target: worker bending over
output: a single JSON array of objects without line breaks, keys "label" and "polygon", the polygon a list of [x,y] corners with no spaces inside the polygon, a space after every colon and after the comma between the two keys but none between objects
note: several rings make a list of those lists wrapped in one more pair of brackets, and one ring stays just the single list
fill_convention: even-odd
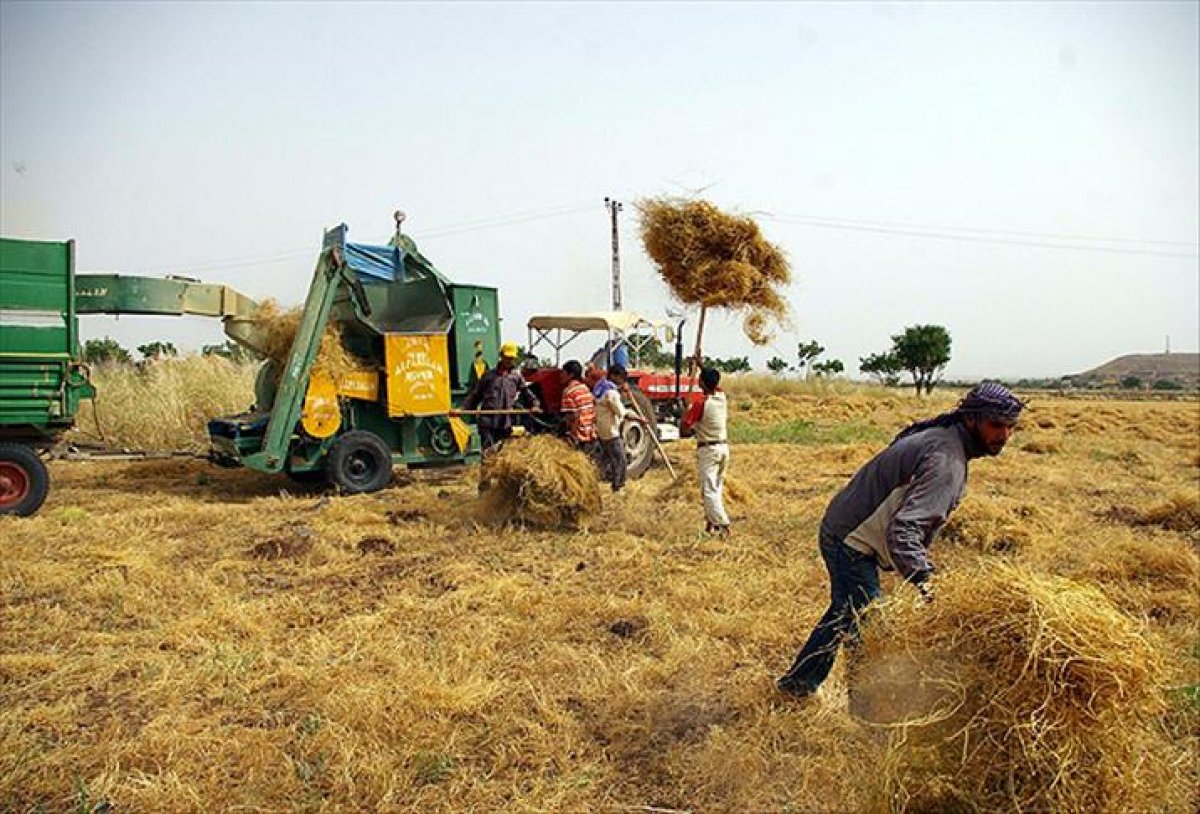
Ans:
[{"label": "worker bending over", "polygon": [[969,459],[1000,454],[1009,438],[1025,404],[999,383],[984,382],[968,392],[954,411],[913,424],[898,434],[891,444],[862,467],[830,502],[820,526],[819,546],[831,583],[831,603],[787,672],[777,680],[778,689],[799,699],[814,693],[830,672],[840,643],[857,643],[857,614],[881,594],[878,569],[894,570],[928,596],[928,581],[935,569],[928,552],[935,536],[964,496]]}]

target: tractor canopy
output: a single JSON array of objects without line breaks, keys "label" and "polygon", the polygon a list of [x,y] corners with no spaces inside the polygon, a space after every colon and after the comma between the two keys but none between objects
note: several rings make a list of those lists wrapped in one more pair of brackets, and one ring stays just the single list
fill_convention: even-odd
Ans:
[{"label": "tractor canopy", "polygon": [[[674,341],[674,329],[669,323],[650,319],[634,312],[626,311],[601,311],[597,312],[532,316],[527,323],[529,334],[528,352],[533,355],[537,346],[545,344],[554,349],[554,365],[561,364],[561,351],[584,333],[603,332],[606,338],[595,355],[604,357],[603,362],[605,366],[618,356],[618,348],[624,346],[626,353],[639,365],[641,353],[656,339],[661,346]],[[592,348],[582,348],[589,354]],[[597,360],[594,356],[590,356],[594,364]]]}]

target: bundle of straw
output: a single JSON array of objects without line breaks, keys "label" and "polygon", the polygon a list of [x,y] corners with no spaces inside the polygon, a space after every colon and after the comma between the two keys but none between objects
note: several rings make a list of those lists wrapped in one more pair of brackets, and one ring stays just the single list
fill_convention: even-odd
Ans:
[{"label": "bundle of straw", "polygon": [[486,459],[481,474],[481,493],[477,513],[481,520],[504,523],[515,521],[548,528],[577,527],[600,510],[600,481],[596,466],[587,456],[563,441],[548,435],[535,435],[507,441],[499,452]]},{"label": "bundle of straw", "polygon": [[707,307],[724,307],[748,312],[743,326],[747,335],[755,344],[765,344],[772,338],[768,328],[770,322],[784,323],[788,317],[788,304],[778,290],[792,280],[790,266],[783,252],[764,238],[752,218],[724,213],[708,201],[656,198],[639,201],[641,235],[645,248],[674,294],[683,302]]},{"label": "bundle of straw", "polygon": [[888,724],[891,735],[873,809],[883,811],[1030,811],[1087,812],[1166,810],[1183,805],[1188,793],[1174,765],[1172,744],[1154,722],[1161,708],[1162,659],[1135,620],[1119,611],[1095,588],[1001,564],[944,578],[931,605],[921,605],[906,592],[875,607],[866,615],[862,641],[848,672],[853,709],[885,712],[872,722]]},{"label": "bundle of straw", "polygon": [[[303,313],[303,307],[295,307],[284,311],[274,300],[265,300],[255,315],[255,320],[265,334],[262,350],[269,359],[277,363],[277,369],[282,371],[290,353]],[[327,325],[322,335],[318,352],[313,364],[313,371],[323,371],[336,381],[341,376],[361,367],[352,354],[345,349],[342,339],[340,327],[331,321]]]}]

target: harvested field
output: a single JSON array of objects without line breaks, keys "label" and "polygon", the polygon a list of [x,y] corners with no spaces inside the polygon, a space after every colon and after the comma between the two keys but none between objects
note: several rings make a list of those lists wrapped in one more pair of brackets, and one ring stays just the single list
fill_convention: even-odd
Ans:
[{"label": "harvested field", "polygon": [[[0,810],[18,812],[91,810],[138,811],[863,811],[1013,811],[1013,804],[985,795],[963,800],[962,789],[995,791],[997,781],[980,763],[948,764],[944,752],[852,716],[842,659],[823,690],[806,705],[782,700],[772,686],[826,605],[828,587],[815,542],[823,506],[851,473],[908,421],[948,406],[950,393],[926,403],[883,389],[790,392],[736,386],[729,383],[734,438],[731,473],[747,500],[731,500],[732,538],[706,538],[698,500],[659,466],[615,496],[602,489],[600,510],[582,529],[497,527],[474,520],[479,470],[412,472],[378,494],[342,497],[298,491],[289,480],[183,459],[146,462],[52,461],[53,492],[39,515],[0,519]],[[1194,518],[1200,468],[1200,406],[1195,402],[1088,402],[1038,397],[1005,454],[973,463],[969,496],[933,553],[944,572],[1030,585],[994,603],[975,590],[979,623],[1023,619],[1057,661],[1067,717],[1039,717],[1035,686],[1022,684],[983,709],[992,724],[1011,711],[1029,730],[988,729],[1028,750],[1005,755],[1004,771],[1083,782],[1125,755],[1154,752],[1138,779],[1157,790],[1154,802],[1130,800],[1120,771],[1107,772],[1101,789],[1041,795],[1022,786],[1028,810],[1194,811],[1200,741],[1200,558]],[[970,605],[948,585],[936,622],[950,644],[973,631],[961,614]],[[1091,720],[1103,722],[1073,741],[1037,726]],[[694,449],[685,441],[667,447],[678,468],[686,471]],[[1118,700],[1138,716],[1115,741]],[[1105,644],[1128,648],[1109,668]],[[939,762],[918,766],[904,760],[922,754]]]}]

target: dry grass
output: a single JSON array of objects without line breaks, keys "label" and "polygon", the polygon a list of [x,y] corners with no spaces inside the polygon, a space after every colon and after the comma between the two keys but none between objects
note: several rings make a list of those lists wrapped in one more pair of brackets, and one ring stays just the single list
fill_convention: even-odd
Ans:
[{"label": "dry grass", "polygon": [[992,564],[956,572],[938,583],[932,604],[917,601],[907,590],[869,611],[851,677],[851,704],[862,709],[865,717],[891,728],[876,808],[884,811],[1007,810],[1093,813],[1135,810],[1182,810],[1187,804],[1187,776],[1178,769],[1189,757],[1187,749],[1172,743],[1159,718],[1164,709],[1162,660],[1147,629],[1111,604],[1098,589],[1004,564]]},{"label": "dry grass", "polygon": [[237,414],[246,410],[254,400],[254,380],[258,370],[258,364],[238,364],[217,356],[191,356],[183,358],[170,358],[150,363],[139,368],[131,365],[102,365],[95,368],[92,377],[97,389],[95,401],[84,401],[78,418],[75,438],[105,442],[114,447],[142,450],[203,452],[209,448],[207,422],[213,418]]},{"label": "dry grass", "polygon": [[486,459],[480,475],[482,492],[475,513],[480,521],[500,524],[523,523],[546,528],[578,528],[600,510],[600,482],[596,464],[583,453],[563,441],[548,435],[518,437],[506,442],[500,450]]},{"label": "dry grass", "polygon": [[674,294],[682,301],[708,307],[725,307],[745,312],[743,331],[754,344],[763,345],[771,340],[770,323],[786,323],[790,309],[781,291],[791,281],[791,270],[785,253],[764,238],[752,218],[724,213],[708,201],[668,198],[650,198],[638,202],[641,235],[645,248]]},{"label": "dry grass", "polygon": [[[734,510],[735,532],[729,541],[706,537],[698,499],[672,493],[663,467],[610,496],[584,529],[556,530],[480,525],[471,518],[480,473],[474,469],[409,473],[384,492],[358,496],[297,495],[285,478],[212,468],[201,461],[51,462],[54,491],[37,517],[0,519],[0,811],[80,811],[107,802],[120,811],[645,811],[649,810],[847,812],[919,798],[888,797],[886,778],[926,779],[926,799],[947,803],[977,775],[942,771],[918,775],[900,762],[908,753],[850,714],[842,664],[811,704],[781,701],[772,685],[826,605],[828,586],[815,544],[823,506],[849,475],[907,421],[942,407],[889,393],[744,395],[731,391],[735,428],[810,421],[821,428],[870,427],[869,437],[734,444],[731,474],[754,498]],[[1021,651],[1081,656],[1060,674],[1073,714],[1105,716],[1119,697],[1163,726],[1144,740],[1145,769],[1176,755],[1149,802],[1127,803],[1128,811],[1195,811],[1196,754],[1200,736],[1197,553],[1191,534],[1159,524],[1133,525],[1112,515],[1115,506],[1146,512],[1196,488],[1197,402],[1095,404],[1047,399],[1034,402],[1025,430],[1061,444],[1054,455],[1007,451],[1000,459],[976,461],[954,536],[934,546],[947,583],[930,612],[952,614],[954,574],[998,575],[1003,564],[1086,601],[1054,612],[1056,589],[994,594],[988,622],[1034,621],[1010,628]],[[1111,807],[1126,797],[1120,762],[1140,728],[1115,741],[1088,739],[1078,762],[1057,766],[1047,755],[1068,755],[1032,714],[1025,734],[1043,739],[1002,759],[1036,777],[1059,767],[1064,778],[1086,777],[1085,757],[1112,769],[1077,800]],[[695,457],[691,443],[668,446],[680,467]],[[1108,662],[1114,642],[1127,647],[1137,663]],[[982,796],[976,810],[1015,810]],[[1058,618],[1087,635],[1080,641],[1062,632]],[[1005,707],[1028,712],[1023,694]]]}]

